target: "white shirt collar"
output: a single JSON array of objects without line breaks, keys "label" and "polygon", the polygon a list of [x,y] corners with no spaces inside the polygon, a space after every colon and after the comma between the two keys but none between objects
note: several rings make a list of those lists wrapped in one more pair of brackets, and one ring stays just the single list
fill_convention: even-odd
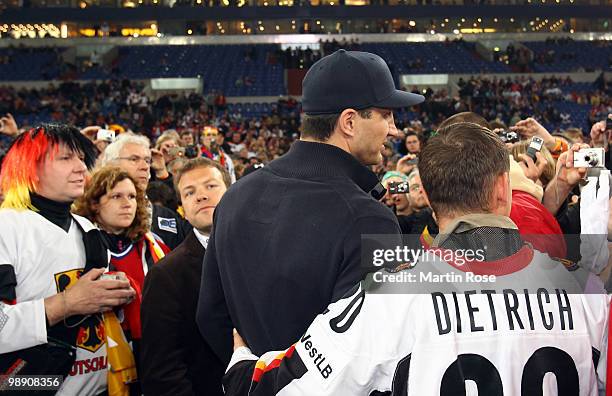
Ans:
[{"label": "white shirt collar", "polygon": [[207,235],[205,235],[200,232],[195,228],[193,228],[193,230],[196,236],[205,249],[207,248],[210,237]]}]

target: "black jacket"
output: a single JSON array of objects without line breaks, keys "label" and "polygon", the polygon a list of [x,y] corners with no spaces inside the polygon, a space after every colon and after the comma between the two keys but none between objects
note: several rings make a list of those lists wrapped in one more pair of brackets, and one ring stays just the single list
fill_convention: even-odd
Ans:
[{"label": "black jacket", "polygon": [[162,239],[163,242],[171,249],[176,248],[192,230],[192,226],[177,213],[165,207],[157,205],[153,205],[152,214],[151,231]]},{"label": "black jacket", "polygon": [[312,320],[332,302],[340,298],[365,275],[360,256],[362,234],[400,234],[396,217],[367,192],[379,184],[376,176],[349,154],[335,146],[319,143],[296,141],[288,153],[265,167],[241,179],[230,188],[217,207],[211,239],[205,256],[197,320],[201,332],[220,358],[227,364],[232,352],[232,326],[236,327],[255,354],[287,348],[305,331]]},{"label": "black jacket", "polygon": [[205,249],[192,231],[179,246],[151,268],[145,280],[141,307],[142,337],[140,345],[140,374],[143,393],[147,395],[169,395],[176,396],[191,395],[222,396],[221,380],[225,367],[202,338],[195,323],[196,308],[200,287],[202,261]]}]

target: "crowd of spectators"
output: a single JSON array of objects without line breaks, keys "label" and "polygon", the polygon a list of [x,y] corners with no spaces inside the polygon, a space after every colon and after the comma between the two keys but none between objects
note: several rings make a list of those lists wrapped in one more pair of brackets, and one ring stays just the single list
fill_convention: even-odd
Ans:
[{"label": "crowd of spectators", "polygon": [[[299,216],[309,216],[317,210],[304,207],[317,200],[315,186],[325,181],[334,198],[342,186],[355,193],[353,184],[340,184],[338,173],[360,173],[373,180],[374,189],[359,191],[361,202],[368,202],[358,216],[374,219],[369,210],[377,210],[377,220],[388,221],[395,231],[422,236],[423,248],[429,248],[427,237],[442,231],[451,222],[439,215],[447,216],[454,211],[435,205],[443,201],[433,193],[452,195],[456,202],[463,204],[465,197],[489,197],[504,207],[499,213],[486,206],[473,206],[474,214],[504,217],[518,242],[520,233],[535,249],[554,257],[577,261],[582,258],[581,266],[601,283],[609,280],[608,256],[590,262],[584,255],[594,250],[572,245],[575,240],[564,238],[572,234],[610,232],[612,225],[609,215],[608,174],[602,173],[600,180],[605,196],[595,201],[595,183],[587,184],[586,189],[580,190],[579,183],[586,175],[587,169],[575,166],[571,156],[582,148],[603,147],[607,153],[605,161],[609,169],[609,139],[612,132],[605,120],[612,111],[609,89],[603,77],[597,80],[592,91],[575,92],[571,80],[552,77],[539,81],[524,77],[516,79],[473,78],[459,81],[459,91],[456,98],[446,90],[425,90],[424,97],[394,92],[419,99],[402,107],[412,106],[411,117],[394,119],[393,112],[377,104],[359,112],[348,105],[333,122],[333,136],[359,134],[361,140],[352,140],[356,156],[340,146],[333,147],[334,139],[317,138],[312,130],[305,129],[301,141],[295,142],[300,134],[300,105],[295,99],[278,100],[269,113],[260,117],[246,116],[228,104],[222,93],[168,95],[157,98],[145,96],[142,85],[125,80],[83,85],[68,83],[39,90],[0,88],[0,133],[16,139],[2,169],[4,188],[8,187],[7,202],[15,199],[14,188],[6,182],[17,171],[15,151],[32,140],[42,139],[37,130],[29,130],[19,137],[19,129],[28,129],[32,115],[45,116],[58,123],[80,125],[81,131],[69,126],[47,125],[40,129],[66,128],[58,136],[70,136],[88,150],[88,163],[94,171],[90,184],[84,189],[87,169],[76,154],[51,156],[36,171],[49,163],[66,159],[80,165],[77,179],[41,177],[47,185],[60,184],[71,185],[76,193],[63,201],[27,192],[36,200],[48,199],[47,205],[64,201],[64,213],[69,218],[70,203],[76,199],[78,213],[99,225],[112,253],[111,265],[126,274],[113,280],[125,282],[121,300],[108,306],[133,304],[123,328],[134,342],[130,371],[152,362],[141,358],[139,343],[147,328],[147,315],[167,306],[154,304],[144,311],[142,325],[140,319],[140,300],[132,301],[135,291],[144,288],[146,274],[168,255],[180,253],[179,245],[163,235],[163,231],[177,234],[183,222],[180,212],[197,230],[193,235],[186,223],[184,235],[189,235],[200,249],[209,249],[204,264],[205,271],[216,268],[218,256],[225,258],[241,249],[221,249],[222,243],[243,241],[256,236],[274,243],[290,251],[292,263],[306,251],[318,256],[320,245],[304,242],[302,254],[284,246],[285,240],[277,235],[297,237],[301,243],[307,234],[297,227],[317,230]],[[591,106],[589,129],[571,129],[571,119],[565,118],[555,105],[562,101]],[[86,314],[85,310],[68,311],[67,294],[72,301],[75,292],[62,289],[49,303],[52,308],[46,318],[49,326],[76,314]],[[468,176],[469,171],[481,169],[473,163],[500,165],[506,163],[501,173],[494,174],[496,181],[486,186],[492,193],[470,186],[482,176]],[[197,272],[188,276],[194,284],[190,287],[192,307],[175,324],[178,331],[184,324],[198,338],[194,321],[200,276]],[[229,356],[215,346],[227,342],[214,340],[215,335],[198,309],[197,322],[201,333],[221,360]],[[148,395],[155,385],[147,381],[164,377],[153,373],[165,364],[170,355],[160,357],[158,352],[156,369],[143,376],[140,384]],[[218,299],[206,298],[214,282],[208,282],[198,300],[205,302],[208,313],[220,313]],[[291,195],[288,185],[281,185],[306,171],[312,173],[303,183],[303,190]],[[541,138],[543,150],[528,158],[527,147],[532,137]],[[433,183],[435,173],[454,177],[462,183],[447,179],[457,190]],[[491,133],[515,132],[516,138],[511,147],[506,146]],[[104,332],[119,326],[113,312],[104,317]],[[268,224],[278,227],[278,212],[285,223],[283,230],[268,235]],[[268,169],[242,181],[231,188],[230,184],[248,173],[257,171],[262,165]],[[462,153],[458,142],[468,147],[472,139],[489,141]],[[316,113],[312,111],[303,118],[304,125],[317,125]],[[206,363],[197,372],[182,376],[195,380],[211,366]],[[488,148],[493,147],[501,161],[487,161]],[[453,157],[442,166],[435,164],[436,159],[445,157],[445,153],[452,152]],[[77,291],[89,277],[99,276],[101,271],[74,281]],[[197,341],[178,337],[167,337],[162,346],[172,338],[193,346]],[[271,304],[259,304],[276,316],[280,308]],[[225,226],[237,219],[254,228]],[[529,239],[529,233],[552,235],[550,239]],[[286,267],[266,258],[282,276]],[[191,168],[186,158],[197,158],[205,161]],[[449,149],[434,151],[443,139],[448,140]],[[334,200],[320,199],[330,213],[338,208],[328,204]],[[197,213],[206,213],[206,223],[198,227]],[[100,135],[101,129],[111,129],[119,137]],[[154,287],[149,284],[149,291],[166,291],[166,284]],[[298,304],[286,299],[287,305],[294,315]],[[549,130],[542,125],[556,122],[563,127]],[[346,221],[338,221],[337,225],[344,229],[358,230],[357,226],[345,227]],[[600,217],[596,230],[586,219]],[[225,230],[239,231],[235,238],[226,238]],[[385,86],[392,87],[391,74],[385,73]],[[478,224],[477,228],[493,228],[492,216],[489,223]],[[449,168],[458,164],[465,172],[449,172]],[[92,313],[110,310],[104,306],[95,306]],[[236,259],[234,264],[247,266],[249,255],[246,260]],[[378,190],[377,180],[386,183],[387,190]],[[45,191],[61,196],[63,190],[58,188]],[[215,271],[203,274],[202,280],[215,277]],[[275,178],[274,182],[259,183],[268,175]],[[220,391],[218,384],[209,381],[205,385]],[[378,198],[392,210],[386,209],[370,197]],[[32,217],[40,224],[47,213]],[[215,233],[211,233],[213,209],[215,213]],[[360,125],[359,128],[340,130],[345,125]],[[194,268],[201,268],[201,251]],[[223,369],[228,363],[224,361],[213,365]],[[310,295],[313,282],[304,282]],[[340,247],[338,257],[345,257],[345,249]],[[255,264],[252,269],[260,274],[262,267]],[[14,235],[5,231],[5,238],[11,241]],[[178,192],[183,205],[180,209],[176,197]],[[115,362],[109,355],[108,364],[115,368]],[[4,353],[19,349],[5,346]],[[177,303],[180,299],[175,296],[166,300]],[[264,243],[250,243],[259,250]],[[292,196],[293,202],[277,203]],[[290,154],[273,163],[269,163],[289,152],[291,147]],[[601,247],[607,252],[607,241],[603,240]],[[192,179],[185,174],[199,170],[203,173],[191,174]],[[251,59],[256,54],[247,52],[244,56]],[[304,100],[304,110],[308,113],[308,100]],[[224,202],[219,200],[229,186]],[[96,147],[98,156],[96,161],[92,144]],[[320,173],[323,167],[329,167],[328,173]],[[142,303],[146,305],[151,297],[144,297]],[[281,211],[289,208],[295,216]],[[74,232],[81,233],[81,228],[71,227]],[[459,139],[450,141],[451,132]],[[81,199],[77,186],[85,193]],[[204,350],[199,356],[213,354]],[[171,212],[160,216],[161,209]],[[297,288],[286,282],[283,287]],[[433,133],[439,136],[427,142]],[[216,197],[209,192],[217,188]],[[587,348],[587,361],[592,351]],[[262,344],[262,353],[269,345]],[[322,136],[330,131],[323,128]],[[509,159],[507,149],[513,154]]]},{"label": "crowd of spectators", "polygon": [[[508,126],[514,125],[521,119],[534,115],[545,125],[554,130],[573,126],[588,129],[593,123],[607,115],[612,105],[610,88],[603,76],[594,83],[592,89],[586,91],[575,89],[574,81],[553,76],[538,81],[530,77],[522,76],[514,79],[509,78],[505,79],[480,77],[472,77],[466,80],[462,79],[458,81],[458,95],[453,97],[445,88],[435,92],[431,89],[425,89],[424,94],[428,100],[423,104],[418,118],[426,125],[435,124],[458,111],[474,111],[491,120],[497,120]],[[559,109],[558,103],[566,103],[572,105],[590,105],[588,124],[583,125],[580,120],[572,120],[571,115],[564,109]],[[412,92],[418,92],[417,88],[413,87]]]},{"label": "crowd of spectators", "polygon": [[[190,131],[197,142],[202,128],[213,125],[227,140],[227,144],[242,143],[237,148],[228,149],[228,154],[235,155],[238,171],[252,162],[251,158],[257,158],[258,162],[267,162],[285,153],[291,141],[297,139],[299,126],[299,104],[293,99],[281,100],[271,106],[270,113],[260,117],[246,117],[236,111],[230,111],[222,93],[213,91],[205,95],[191,94],[168,95],[153,99],[143,94],[141,85],[126,80],[80,85],[73,83],[64,83],[59,86],[51,85],[45,89],[21,90],[5,87],[0,88],[0,114],[11,114],[22,129],[42,120],[80,125],[116,126],[121,130],[129,130],[144,134],[154,141],[166,130]],[[8,140],[0,135],[0,152],[7,148]]]},{"label": "crowd of spectators", "polygon": [[[190,131],[196,136],[206,126],[215,126],[228,142],[234,140],[244,143],[244,151],[230,152],[247,165],[253,157],[265,163],[282,154],[299,134],[300,120],[300,104],[291,98],[271,105],[270,113],[257,116],[242,113],[236,106],[228,106],[224,93],[212,91],[203,95],[192,93],[166,95],[156,98],[145,96],[142,84],[125,80],[110,80],[98,84],[90,83],[82,85],[68,82],[39,89],[18,89],[0,86],[0,114],[12,114],[20,126],[25,128],[38,121],[64,122],[75,125],[119,125],[123,129],[143,133],[153,140],[166,130]],[[399,129],[418,127],[421,135],[426,137],[444,118],[461,111],[475,111],[490,120],[496,120],[503,128],[515,125],[519,120],[533,116],[555,133],[575,126],[587,133],[591,125],[612,111],[610,89],[603,76],[595,82],[592,90],[575,91],[571,80],[552,77],[537,81],[530,77],[506,79],[475,77],[459,80],[458,95],[452,95],[445,89],[435,91],[430,88],[422,91],[413,86],[412,91],[425,94],[426,101],[407,112],[395,116]],[[571,114],[557,107],[560,102],[589,106],[587,124],[572,119]],[[321,47],[326,51],[332,51],[338,43],[330,42]],[[0,138],[0,150],[6,147],[6,139]]]},{"label": "crowd of spectators", "polygon": [[[568,235],[579,233],[575,227],[581,220],[576,217],[580,211],[580,192],[576,189],[578,178],[560,188],[559,163],[567,158],[567,150],[587,147],[585,142],[596,148],[605,145],[604,135],[610,133],[601,119],[593,125],[588,136],[583,135],[582,131],[569,129],[562,134],[551,134],[532,118],[518,120],[511,128],[523,141],[512,146],[510,178],[513,200],[511,218],[518,226],[522,235],[537,232],[554,236],[531,241],[539,249],[552,255],[578,260],[581,249],[571,244],[577,241]],[[177,185],[167,181],[180,174],[186,157],[208,157],[218,162],[221,170],[228,171],[237,178],[286,153],[297,134],[289,136],[278,126],[273,127],[276,133],[259,120],[230,124],[239,129],[227,129],[226,116],[222,116],[216,128],[204,128],[203,132],[185,127],[180,134],[168,128],[159,136],[150,135],[154,146],[149,155],[151,175],[155,180],[136,189],[137,178],[117,169],[102,168],[95,173],[96,177],[116,176],[119,180],[106,194],[110,196],[124,179],[129,181],[124,183],[135,197],[146,188],[148,199],[156,206],[162,205],[180,212],[176,201]],[[439,232],[424,194],[418,167],[418,157],[426,145],[427,132],[421,121],[413,121],[396,136],[389,139],[382,154],[382,162],[370,166],[386,188],[406,182],[406,190],[387,193],[382,202],[393,210],[404,233]],[[105,165],[116,150],[107,149],[90,131],[97,132],[100,127],[87,127],[81,131],[90,137],[101,151],[99,165]],[[536,161],[527,160],[525,154],[531,136],[538,136],[547,143],[536,156]],[[0,133],[14,135],[19,128],[10,114],[0,118]],[[129,132],[118,131],[120,136],[125,133],[121,150],[115,153],[118,160],[145,159],[134,155],[124,157],[123,150],[138,137],[131,137]],[[143,104],[129,84],[127,88],[126,106],[129,108]],[[463,117],[469,122],[474,113],[462,112],[433,127],[441,130],[452,118]],[[297,102],[285,102],[278,105],[297,112]],[[529,214],[529,220],[521,222],[526,207],[536,207]],[[493,87],[501,88],[511,82],[487,82]],[[552,87],[552,80],[534,84],[541,88]],[[223,109],[213,105],[209,114],[226,113]],[[487,127],[498,131],[500,122],[493,120]],[[608,274],[600,274],[601,268],[589,270],[604,277]],[[148,152],[148,139],[142,149]],[[236,167],[227,167],[228,161],[233,162]],[[160,245],[166,253],[170,247]],[[116,240],[120,249],[123,239]],[[558,239],[567,234],[568,240]],[[97,219],[98,224],[103,224],[101,219]]]},{"label": "crowd of spectators", "polygon": [[[535,49],[531,49],[524,45],[519,45],[509,44],[504,51],[499,51],[494,53],[494,58],[498,61],[506,62],[512,67],[515,72],[526,73],[537,71],[537,67],[543,65],[550,66],[560,62],[564,62],[573,66],[567,66],[567,71],[574,72],[592,72],[601,67],[579,60],[580,55],[577,51],[576,45],[576,41],[569,37],[557,37],[546,39],[543,46],[539,46]],[[610,47],[610,43],[606,40],[595,40],[591,42],[597,50],[605,51]],[[609,58],[608,66],[612,65],[612,57]]]}]

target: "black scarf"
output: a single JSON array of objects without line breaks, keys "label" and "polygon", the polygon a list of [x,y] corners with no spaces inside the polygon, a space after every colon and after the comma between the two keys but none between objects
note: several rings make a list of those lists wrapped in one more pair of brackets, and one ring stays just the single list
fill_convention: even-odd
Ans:
[{"label": "black scarf", "polygon": [[32,205],[37,209],[39,214],[49,221],[61,228],[66,232],[69,231],[72,221],[70,210],[72,202],[65,203],[54,201],[34,193],[30,193]]},{"label": "black scarf", "polygon": [[[61,228],[66,232],[68,232],[72,223],[73,219],[72,215],[70,211],[72,203],[62,203],[49,199],[34,193],[30,194],[32,204],[38,211],[39,214],[49,221]],[[83,273],[88,271],[92,268],[101,268],[107,266],[107,250],[110,244],[102,237],[102,233],[97,229],[93,229],[87,232],[83,230],[83,239],[86,255],[86,265]]]}]

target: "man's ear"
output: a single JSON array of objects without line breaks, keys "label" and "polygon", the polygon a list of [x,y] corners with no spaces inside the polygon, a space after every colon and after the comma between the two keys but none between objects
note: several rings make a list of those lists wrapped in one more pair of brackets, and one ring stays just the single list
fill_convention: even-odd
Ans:
[{"label": "man's ear", "polygon": [[425,186],[421,186],[421,192],[429,208],[431,208],[432,212],[432,216],[434,220],[435,223],[438,224],[437,216],[435,212],[431,206],[427,193],[424,187]]},{"label": "man's ear", "polygon": [[496,177],[493,191],[492,202],[491,201],[492,208],[492,212],[500,215],[509,216],[511,207],[511,192],[510,181],[508,172],[504,172]]},{"label": "man's ear", "polygon": [[346,137],[354,137],[355,133],[355,124],[358,113],[353,109],[345,109],[340,115],[337,122],[337,129]]}]

